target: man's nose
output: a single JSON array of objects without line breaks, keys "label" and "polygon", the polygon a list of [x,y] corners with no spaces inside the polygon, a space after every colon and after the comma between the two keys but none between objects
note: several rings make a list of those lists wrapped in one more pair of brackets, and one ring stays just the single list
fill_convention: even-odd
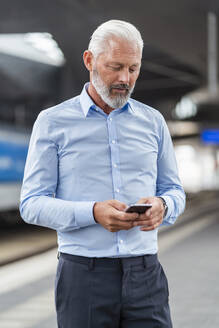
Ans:
[{"label": "man's nose", "polygon": [[129,84],[129,82],[130,74],[128,69],[124,69],[120,71],[119,80],[119,82],[125,84]]}]

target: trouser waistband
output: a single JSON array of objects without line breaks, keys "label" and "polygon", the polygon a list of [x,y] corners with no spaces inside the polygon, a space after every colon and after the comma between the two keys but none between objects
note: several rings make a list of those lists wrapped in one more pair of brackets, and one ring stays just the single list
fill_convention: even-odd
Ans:
[{"label": "trouser waistband", "polygon": [[112,268],[112,267],[116,268],[116,267],[120,268],[122,267],[124,268],[142,265],[145,267],[149,267],[157,262],[157,254],[150,254],[142,256],[131,257],[117,258],[101,258],[91,257],[93,258],[88,257],[80,256],[64,253],[59,253],[59,258],[62,258],[66,260],[74,262],[88,265],[88,267],[108,267]]}]

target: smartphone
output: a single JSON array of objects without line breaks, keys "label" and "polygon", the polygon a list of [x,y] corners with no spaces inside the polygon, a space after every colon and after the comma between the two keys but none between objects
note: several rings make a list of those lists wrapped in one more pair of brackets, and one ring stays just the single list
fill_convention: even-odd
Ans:
[{"label": "smartphone", "polygon": [[141,214],[145,213],[148,209],[152,207],[152,204],[131,204],[126,210],[127,213],[137,213]]}]

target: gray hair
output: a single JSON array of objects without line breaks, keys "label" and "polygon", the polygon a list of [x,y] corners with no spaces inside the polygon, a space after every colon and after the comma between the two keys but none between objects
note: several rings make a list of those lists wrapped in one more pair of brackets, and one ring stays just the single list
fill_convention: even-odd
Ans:
[{"label": "gray hair", "polygon": [[94,31],[92,35],[89,43],[88,50],[90,50],[95,58],[106,49],[106,43],[109,39],[114,37],[136,43],[141,51],[142,53],[143,47],[143,41],[140,33],[136,27],[130,23],[124,21],[118,20],[110,20],[98,26],[96,30]]}]

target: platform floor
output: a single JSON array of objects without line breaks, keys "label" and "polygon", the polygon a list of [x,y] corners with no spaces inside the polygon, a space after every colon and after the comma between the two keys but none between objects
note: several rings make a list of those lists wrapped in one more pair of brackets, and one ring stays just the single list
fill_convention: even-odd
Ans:
[{"label": "platform floor", "polygon": [[170,297],[170,301],[173,323],[173,328],[214,328],[219,327],[219,220],[209,218],[209,224],[204,226],[193,234],[180,241],[164,252],[160,254],[160,260],[164,267],[169,281]]},{"label": "platform floor", "polygon": [[[161,235],[159,239],[159,258],[168,276],[170,293],[170,302],[174,328],[215,328],[219,327],[219,220],[218,216],[212,214],[185,225],[179,226],[179,228]],[[56,255],[56,249],[43,254],[4,266],[0,268],[0,328],[57,328],[56,324],[54,300],[54,281],[57,262]]]}]

